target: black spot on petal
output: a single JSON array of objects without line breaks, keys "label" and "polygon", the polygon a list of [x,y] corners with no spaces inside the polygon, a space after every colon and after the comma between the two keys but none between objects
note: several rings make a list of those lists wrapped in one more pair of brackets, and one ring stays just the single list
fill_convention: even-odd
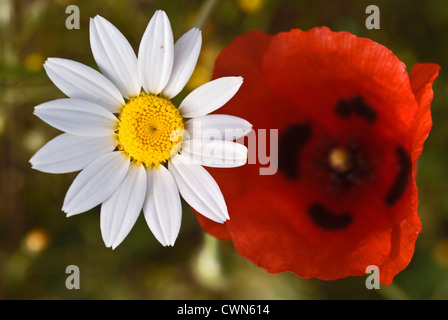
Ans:
[{"label": "black spot on petal", "polygon": [[360,97],[358,96],[352,100],[354,113],[358,116],[365,119],[367,122],[371,124],[375,122],[377,115],[374,109],[369,105]]},{"label": "black spot on petal", "polygon": [[336,215],[336,214],[328,210],[322,205],[318,203],[313,203],[308,209],[308,214],[312,220],[314,224],[315,224],[325,230],[339,230],[347,228],[351,224],[353,220],[352,216],[348,213],[344,213]]},{"label": "black spot on petal", "polygon": [[397,147],[395,152],[398,159],[399,168],[398,173],[385,199],[386,205],[390,206],[394,205],[403,195],[409,182],[412,169],[412,164],[411,159],[409,155],[402,146]]},{"label": "black spot on petal", "polygon": [[344,118],[348,118],[351,114],[355,114],[357,116],[366,120],[369,124],[373,124],[376,120],[377,114],[373,107],[367,104],[361,96],[357,96],[350,99],[340,99],[336,105],[335,110],[336,114]]},{"label": "black spot on petal", "polygon": [[342,99],[337,103],[335,110],[336,113],[340,116],[346,118],[348,118],[352,112],[352,107],[348,100]]},{"label": "black spot on petal", "polygon": [[279,139],[278,154],[278,165],[280,170],[284,173],[286,177],[291,179],[295,179],[299,177],[299,161],[300,151],[308,140],[310,139],[312,133],[311,131],[311,127],[309,123],[303,123],[301,124],[297,124],[290,126],[284,130]]}]

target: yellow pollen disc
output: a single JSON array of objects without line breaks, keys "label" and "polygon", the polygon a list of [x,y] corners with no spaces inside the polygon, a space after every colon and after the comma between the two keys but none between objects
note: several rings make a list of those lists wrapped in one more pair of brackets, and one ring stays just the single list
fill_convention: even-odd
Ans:
[{"label": "yellow pollen disc", "polygon": [[351,165],[350,157],[348,153],[345,149],[338,147],[334,147],[330,152],[328,158],[329,163],[331,168],[334,170],[342,173],[347,171],[350,169]]},{"label": "yellow pollen disc", "polygon": [[117,135],[119,144],[118,148],[128,154],[132,159],[138,163],[142,163],[147,167],[152,168],[167,161],[173,152],[177,152],[179,148],[179,144],[182,140],[182,135],[184,127],[183,121],[178,110],[169,100],[156,96],[142,93],[139,97],[134,98],[127,103],[119,116],[119,122]]}]

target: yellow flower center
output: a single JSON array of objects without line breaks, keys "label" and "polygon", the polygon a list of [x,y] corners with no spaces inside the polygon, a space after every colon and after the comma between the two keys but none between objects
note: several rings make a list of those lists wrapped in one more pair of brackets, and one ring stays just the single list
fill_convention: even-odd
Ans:
[{"label": "yellow flower center", "polygon": [[133,161],[144,164],[147,168],[153,168],[167,161],[171,155],[179,150],[183,132],[184,126],[182,118],[178,110],[169,100],[156,96],[142,93],[141,95],[130,100],[124,107],[119,116],[119,122],[117,135],[118,139],[118,148],[128,154]]}]

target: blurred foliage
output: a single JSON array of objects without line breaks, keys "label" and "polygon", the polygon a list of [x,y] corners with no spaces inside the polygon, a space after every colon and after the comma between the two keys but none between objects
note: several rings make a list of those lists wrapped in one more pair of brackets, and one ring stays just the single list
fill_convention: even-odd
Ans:
[{"label": "blurred foliage", "polygon": [[[448,86],[446,66],[448,62],[448,2],[439,0],[397,0],[389,1],[331,0],[189,0],[124,0],[102,1],[72,0],[0,0],[0,299],[407,299],[448,299],[448,196]],[[203,24],[203,47],[197,68],[189,84],[188,91],[209,80],[215,59],[221,49],[239,35],[253,29],[273,33],[298,28],[306,30],[316,26],[327,26],[336,31],[345,30],[388,46],[410,68],[415,62],[437,62],[443,67],[434,87],[435,97],[432,107],[434,125],[419,162],[418,184],[420,193],[419,213],[423,224],[423,231],[417,241],[415,254],[410,266],[396,277],[393,285],[376,290],[366,290],[364,276],[334,281],[307,280],[288,273],[273,275],[247,261],[236,253],[231,243],[218,241],[204,234],[190,210],[185,205],[181,231],[174,248],[163,248],[152,236],[142,216],[122,245],[113,251],[104,246],[99,229],[99,208],[67,219],[61,211],[64,196],[76,174],[51,175],[32,170],[27,160],[45,143],[59,133],[33,115],[34,105],[64,96],[47,77],[41,65],[47,57],[63,57],[96,67],[89,46],[89,18],[99,14],[119,28],[136,50],[149,20],[156,9],[165,9],[170,19],[176,39],[194,25]],[[375,3],[380,9],[381,27],[378,31],[365,28],[366,7]],[[79,31],[65,29],[66,7],[72,4],[79,6],[81,22]],[[66,266],[77,265],[81,272],[81,290],[66,290]]]}]

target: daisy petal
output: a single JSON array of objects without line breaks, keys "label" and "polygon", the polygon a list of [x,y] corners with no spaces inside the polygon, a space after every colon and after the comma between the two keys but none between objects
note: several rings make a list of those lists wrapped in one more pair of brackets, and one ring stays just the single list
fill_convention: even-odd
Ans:
[{"label": "daisy petal", "polygon": [[138,55],[138,71],[141,83],[147,93],[158,94],[164,89],[170,77],[173,65],[174,53],[174,44],[172,30],[168,17],[164,11],[158,10],[151,19],[145,31],[140,44]]},{"label": "daisy petal", "polygon": [[98,104],[113,112],[117,112],[124,104],[123,98],[119,90],[105,77],[97,71],[83,64],[70,60],[58,58],[48,58],[44,65],[47,74],[54,84],[65,94],[71,98],[79,99]]},{"label": "daisy petal", "polygon": [[216,110],[221,107],[233,97],[239,89],[243,82],[243,77],[222,77],[204,84],[193,91],[183,100],[179,107],[179,110],[183,117],[191,118],[203,116]]},{"label": "daisy petal", "polygon": [[124,240],[131,230],[137,220],[142,208],[146,192],[146,173],[143,165],[131,165],[124,179],[116,190],[101,206],[100,221],[101,231],[105,246],[114,249]]},{"label": "daisy petal", "polygon": [[102,73],[110,80],[111,80],[120,91],[124,97],[131,98],[139,95],[141,87],[138,76],[138,67],[137,58],[134,51],[128,41],[118,29],[107,20],[100,16],[90,19],[90,42],[93,55],[98,66]]},{"label": "daisy petal", "polygon": [[62,131],[82,136],[105,136],[113,133],[117,124],[117,118],[110,112],[96,104],[81,100],[67,98],[49,101],[35,107],[34,114],[47,123],[56,128]]},{"label": "daisy petal", "polygon": [[188,132],[190,139],[200,139],[204,140],[211,139],[229,140],[229,141],[238,139],[248,134],[252,129],[252,125],[247,121],[236,116],[217,114],[208,115],[191,119],[185,122],[185,128]]},{"label": "daisy petal", "polygon": [[204,165],[204,166],[228,168],[241,166],[245,164],[247,160],[247,147],[241,144],[230,141],[220,140],[213,140],[209,141],[196,139],[189,140],[182,143],[182,154],[189,157],[192,163]]},{"label": "daisy petal", "polygon": [[169,99],[175,97],[184,87],[190,78],[196,65],[200,52],[202,41],[201,31],[197,28],[193,28],[176,41],[174,48],[174,60],[172,72],[169,80],[166,86],[163,90],[163,95]]},{"label": "daisy petal", "polygon": [[170,172],[163,166],[159,166],[156,170],[147,170],[148,179],[147,196],[143,208],[145,218],[150,229],[158,241],[165,246],[173,246],[179,233],[181,224],[182,210],[180,196],[174,179]]},{"label": "daisy petal", "polygon": [[130,162],[128,157],[123,152],[111,152],[100,157],[91,163],[82,171],[78,175],[73,182],[68,191],[65,198],[62,210],[67,213],[67,217],[87,211],[91,209],[106,200],[118,187],[127,173]]},{"label": "daisy petal", "polygon": [[189,163],[188,157],[180,155],[172,158],[168,168],[174,177],[180,193],[187,203],[202,215],[216,222],[221,223],[228,219],[227,207],[220,189],[218,185],[211,175],[201,166]]},{"label": "daisy petal", "polygon": [[85,137],[64,133],[51,140],[39,150],[35,154],[30,160],[33,169],[49,173],[64,173],[73,172],[81,170],[96,159],[104,154],[112,152],[115,147],[115,142],[113,136],[95,137]]}]

